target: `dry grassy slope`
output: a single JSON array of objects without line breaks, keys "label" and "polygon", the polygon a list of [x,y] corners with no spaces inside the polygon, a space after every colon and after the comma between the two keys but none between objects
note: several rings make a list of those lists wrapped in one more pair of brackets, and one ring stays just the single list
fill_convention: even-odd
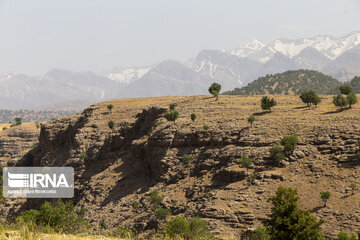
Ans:
[{"label": "dry grassy slope", "polygon": [[[117,100],[97,104],[86,110],[83,114],[50,122],[41,134],[39,147],[31,152],[35,157],[34,164],[74,165],[77,173],[77,204],[87,209],[86,215],[97,227],[103,218],[110,227],[125,225],[148,233],[159,226],[150,208],[147,193],[157,188],[164,197],[164,207],[171,208],[173,214],[199,215],[207,220],[212,231],[224,239],[236,239],[248,229],[256,227],[269,211],[267,200],[276,190],[278,186],[289,186],[297,188],[301,197],[300,206],[306,209],[315,209],[314,214],[326,220],[323,229],[327,236],[334,237],[339,231],[356,232],[360,225],[359,193],[351,195],[345,191],[353,181],[360,185],[359,174],[359,152],[355,142],[360,138],[360,106],[355,106],[350,110],[337,113],[331,102],[331,96],[322,96],[323,101],[318,108],[306,109],[296,96],[275,96],[278,103],[271,114],[262,114],[259,104],[261,97],[221,96],[218,102],[208,96],[195,96],[191,97],[165,97]],[[284,168],[273,167],[268,164],[268,147],[279,143],[281,137],[288,134],[299,135],[300,142],[296,154]],[[240,168],[239,160],[244,154],[253,157],[256,166],[249,171],[258,171],[260,176],[255,185],[249,186],[244,179],[244,169]],[[168,108],[170,103],[176,103],[181,117],[175,123],[171,123],[162,118],[162,108]],[[330,191],[332,195],[326,208],[321,208],[320,191]],[[182,164],[180,160],[184,154],[190,154],[193,159],[189,165]],[[248,128],[247,117],[253,114],[257,115],[253,128]],[[135,200],[139,202],[139,210],[133,210],[130,203]],[[114,131],[110,130],[107,125],[111,119],[116,123]],[[197,113],[197,118],[195,122],[190,121],[190,113]],[[109,114],[106,105],[111,103],[115,107]],[[143,112],[141,116],[136,119],[137,114],[154,106],[158,108]],[[161,121],[160,125],[150,131],[155,121]],[[79,158],[82,152],[87,152],[87,160]],[[209,125],[209,130],[203,130],[203,125]],[[183,210],[187,204],[188,210]]]}]

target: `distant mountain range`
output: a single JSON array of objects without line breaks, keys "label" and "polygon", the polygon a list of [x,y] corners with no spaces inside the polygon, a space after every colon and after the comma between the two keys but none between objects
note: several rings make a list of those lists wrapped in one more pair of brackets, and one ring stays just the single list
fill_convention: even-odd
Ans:
[{"label": "distant mountain range", "polygon": [[83,72],[79,73],[66,70],[56,69],[50,71],[44,76],[36,77],[13,73],[0,73],[0,87],[4,90],[0,92],[0,109],[55,109],[71,111],[83,109],[87,104],[117,98],[144,97],[174,95],[184,95],[207,94],[208,87],[213,81],[222,84],[222,91],[230,90],[243,87],[261,76],[298,69],[309,69],[323,72],[342,81],[349,81],[356,75],[360,75],[360,32],[354,32],[340,38],[336,38],[328,36],[317,36],[313,38],[304,38],[295,40],[285,39],[278,39],[269,44],[257,40],[253,40],[236,48],[227,50],[202,50],[195,58],[185,62],[180,62],[173,60],[167,60],[151,66],[124,68],[117,68],[99,73],[89,72]]}]

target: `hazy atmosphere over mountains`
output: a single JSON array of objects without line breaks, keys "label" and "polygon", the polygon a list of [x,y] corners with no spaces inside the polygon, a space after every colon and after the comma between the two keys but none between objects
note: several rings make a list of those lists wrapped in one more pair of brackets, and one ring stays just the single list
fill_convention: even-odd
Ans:
[{"label": "hazy atmosphere over mountains", "polygon": [[1,73],[0,78],[0,87],[5,90],[0,93],[0,108],[12,109],[23,108],[42,108],[45,104],[47,108],[54,104],[60,109],[73,110],[81,109],[88,104],[109,99],[120,98],[178,95],[185,95],[206,94],[209,83],[216,82],[222,84],[224,91],[245,86],[259,77],[270,74],[299,69],[311,69],[320,71],[343,81],[349,81],[356,75],[360,75],[360,32],[352,32],[340,38],[328,36],[318,36],[311,38],[305,38],[293,40],[289,39],[276,39],[268,45],[258,40],[253,40],[238,47],[226,50],[201,50],[194,59],[183,62],[172,60],[167,60],[150,66],[123,68],[117,68],[107,71],[97,72],[76,72],[60,69],[53,69],[43,76],[31,76],[15,73]]}]

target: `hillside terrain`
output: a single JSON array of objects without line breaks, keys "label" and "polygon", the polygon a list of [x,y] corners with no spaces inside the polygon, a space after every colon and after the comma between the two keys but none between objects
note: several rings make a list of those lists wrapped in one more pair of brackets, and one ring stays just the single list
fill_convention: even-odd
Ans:
[{"label": "hillside terrain", "polygon": [[[287,71],[283,73],[279,73],[271,75],[267,75],[259,78],[246,86],[242,88],[236,88],[233,90],[224,92],[223,94],[228,95],[262,95],[266,94],[283,95],[288,95],[299,94],[305,91],[312,90],[320,94],[334,94],[339,93],[338,88],[342,83],[335,79],[320,72],[312,70],[304,70],[300,69],[302,70]],[[345,83],[353,87],[353,91],[356,93],[360,93],[359,88],[359,81],[356,77],[348,83]]]},{"label": "hillside terrain", "polygon": [[49,110],[82,111],[84,107],[96,102],[120,98],[143,97],[207,94],[207,86],[214,82],[220,83],[223,91],[244,87],[256,79],[269,74],[274,74],[291,70],[306,69],[320,71],[344,82],[350,81],[356,75],[360,75],[360,32],[353,32],[339,38],[328,36],[317,36],[312,38],[290,39],[277,39],[270,43],[266,44],[256,39],[232,49],[224,50],[204,49],[191,59],[183,62],[167,59],[149,66],[127,67],[121,67],[97,73],[88,71],[84,72],[76,72],[63,69],[53,69],[42,76],[32,76],[16,73],[0,73],[0,87],[7,90],[0,92],[0,109],[20,109]]},{"label": "hillside terrain", "polygon": [[[357,232],[360,226],[360,211],[358,207],[359,191],[352,195],[349,189],[351,183],[360,184],[359,178],[360,168],[359,164],[360,152],[357,143],[360,138],[360,107],[355,105],[349,110],[339,112],[332,104],[332,96],[322,96],[322,103],[316,108],[305,108],[297,96],[275,96],[278,103],[271,114],[260,110],[260,96],[220,96],[218,103],[210,96],[194,96],[190,97],[164,97],[114,100],[93,105],[81,114],[54,120],[46,124],[41,132],[39,145],[20,158],[16,164],[36,166],[74,166],[76,175],[75,200],[77,207],[86,209],[85,216],[96,230],[104,221],[109,228],[126,226],[148,237],[161,227],[162,221],[157,219],[150,205],[149,193],[157,189],[163,198],[161,206],[171,210],[172,215],[199,216],[206,220],[211,231],[220,239],[238,239],[265,219],[270,210],[269,197],[273,196],[278,186],[288,186],[298,189],[301,198],[299,207],[312,210],[314,215],[326,221],[322,228],[327,238],[334,239],[338,231]],[[296,134],[300,140],[294,153],[279,168],[269,157],[269,147],[279,144],[283,135]],[[13,215],[19,209],[39,207],[42,201],[29,199],[25,202],[10,202],[3,213]],[[252,185],[246,180],[247,170],[241,167],[240,159],[243,155],[253,158],[254,166],[248,171],[257,175]],[[171,103],[176,103],[180,115],[176,122],[169,122],[162,117]],[[331,191],[328,207],[324,207],[319,194],[323,191]],[[247,121],[250,114],[257,118],[251,128]],[[113,130],[108,127],[108,121],[116,122]],[[106,107],[110,103],[115,105],[111,113]],[[195,121],[190,120],[191,112],[198,116]],[[183,161],[185,154],[190,156],[190,162]],[[138,208],[131,207],[134,201],[138,202]],[[18,206],[11,210],[12,203]]]}]

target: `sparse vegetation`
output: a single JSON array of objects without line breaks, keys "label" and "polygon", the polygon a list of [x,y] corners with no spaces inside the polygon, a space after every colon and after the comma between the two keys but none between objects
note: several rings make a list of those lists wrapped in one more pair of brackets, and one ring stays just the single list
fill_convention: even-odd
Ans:
[{"label": "sparse vegetation", "polygon": [[164,114],[164,118],[165,118],[169,121],[173,121],[175,122],[179,115],[179,112],[176,110],[171,110],[169,111]]},{"label": "sparse vegetation", "polygon": [[209,128],[208,125],[203,125],[203,129],[206,130],[210,129]]},{"label": "sparse vegetation", "polygon": [[111,114],[112,112],[112,108],[113,110],[114,106],[113,104],[109,104],[108,106],[107,104],[107,108],[110,112]]},{"label": "sparse vegetation", "polygon": [[272,205],[271,212],[268,219],[263,222],[268,231],[272,239],[283,240],[293,239],[302,240],[320,240],[324,238],[321,232],[321,225],[325,222],[322,220],[318,220],[308,211],[302,210],[298,208],[299,197],[296,189],[279,187],[275,195],[268,200]]},{"label": "sparse vegetation", "polygon": [[15,125],[18,126],[22,124],[22,119],[18,117],[16,118],[15,119]]},{"label": "sparse vegetation", "polygon": [[348,106],[348,102],[347,100],[343,95],[339,94],[339,95],[333,97],[333,103],[336,107],[340,107],[340,109],[343,109],[347,104]]},{"label": "sparse vegetation", "polygon": [[260,225],[260,226],[257,227],[251,236],[250,240],[270,240],[271,238],[268,232],[267,231],[266,227]]},{"label": "sparse vegetation", "polygon": [[357,190],[357,185],[355,183],[351,183],[350,186],[351,192],[352,190],[352,195],[356,194],[355,193],[356,188]]},{"label": "sparse vegetation", "polygon": [[314,91],[310,90],[312,91],[306,91],[302,92],[300,96],[299,96],[303,103],[307,104],[308,108],[309,106],[310,108],[313,103],[316,107],[321,101],[321,99]]},{"label": "sparse vegetation", "polygon": [[135,209],[138,209],[139,203],[137,201],[133,201],[131,204],[132,208],[133,206],[133,209],[137,210]]},{"label": "sparse vegetation", "polygon": [[275,162],[279,164],[283,161],[285,157],[284,152],[284,148],[280,146],[277,145],[270,148],[270,158],[275,161]]},{"label": "sparse vegetation", "polygon": [[352,105],[356,104],[358,101],[356,94],[352,92],[351,91],[348,95],[347,93],[346,99],[349,105],[349,108],[352,108]]},{"label": "sparse vegetation", "polygon": [[175,110],[175,109],[177,105],[178,104],[173,103],[175,104],[170,104],[169,109],[171,110]]},{"label": "sparse vegetation", "polygon": [[165,224],[164,229],[165,238],[173,239],[196,240],[200,240],[198,239],[207,240],[214,239],[211,233],[207,230],[206,222],[198,217],[195,217],[189,220],[188,220],[182,216],[177,216],[170,220]]},{"label": "sparse vegetation", "polygon": [[218,99],[221,88],[221,85],[217,83],[212,83],[212,84],[209,88],[208,90],[210,94],[212,94],[215,98],[216,96],[216,100],[215,101],[219,100]]},{"label": "sparse vegetation", "polygon": [[21,215],[17,220],[19,223],[24,224],[32,228],[39,227],[43,231],[49,231],[49,228],[55,232],[74,233],[82,231],[89,227],[89,223],[83,219],[83,211],[76,211],[73,205],[72,201],[63,202],[60,198],[56,205],[52,206],[49,202],[45,202],[45,203],[41,205],[40,210],[36,210],[34,209],[25,211]]},{"label": "sparse vegetation", "polygon": [[255,122],[255,117],[253,116],[249,116],[248,121],[248,123],[250,123],[251,128],[253,125],[254,120]]},{"label": "sparse vegetation", "polygon": [[86,161],[88,158],[88,156],[86,152],[82,152],[80,155],[80,159],[84,161]]},{"label": "sparse vegetation", "polygon": [[108,127],[113,130],[114,128],[114,124],[115,126],[114,120],[113,122],[112,120],[108,122]]},{"label": "sparse vegetation", "polygon": [[245,168],[246,168],[247,174],[248,176],[248,170],[251,166],[253,164],[253,160],[250,158],[246,156],[243,156],[241,159],[241,166]]},{"label": "sparse vegetation", "polygon": [[294,151],[298,142],[299,141],[297,136],[295,135],[287,135],[289,136],[284,136],[281,140],[281,144],[284,148],[284,154],[287,155],[291,155]]},{"label": "sparse vegetation", "polygon": [[351,91],[352,93],[352,87],[349,85],[343,85],[339,87],[339,89],[341,93],[341,94],[348,95]]},{"label": "sparse vegetation", "polygon": [[324,203],[324,207],[328,206],[327,205],[327,202],[331,195],[330,192],[326,191],[327,192],[320,192],[320,195],[321,199]]},{"label": "sparse vegetation", "polygon": [[157,190],[153,190],[155,191],[150,192],[149,197],[150,195],[150,202],[153,208],[158,208],[158,206],[162,203],[163,197],[159,195],[158,191]]},{"label": "sparse vegetation", "polygon": [[335,240],[357,240],[357,238],[355,234],[351,234],[351,235],[350,237],[347,233],[343,232],[341,232],[337,235],[337,239]]},{"label": "sparse vegetation", "polygon": [[191,116],[190,116],[192,121],[195,121],[196,117],[197,117],[195,113],[192,113]]},{"label": "sparse vegetation", "polygon": [[185,165],[190,163],[192,159],[191,155],[185,154],[184,154],[181,160],[182,163],[185,164]]},{"label": "sparse vegetation", "polygon": [[155,214],[157,219],[161,220],[165,220],[171,213],[172,212],[168,209],[160,208],[158,209],[157,209]]},{"label": "sparse vegetation", "polygon": [[114,237],[117,237],[125,239],[134,239],[136,235],[135,234],[132,230],[126,227],[120,227],[116,229],[113,234]]},{"label": "sparse vegetation", "polygon": [[277,103],[276,102],[274,98],[271,98],[271,100],[268,96],[264,96],[261,100],[261,108],[264,110],[269,110],[270,112],[272,111],[271,108],[275,106],[276,106]]}]

